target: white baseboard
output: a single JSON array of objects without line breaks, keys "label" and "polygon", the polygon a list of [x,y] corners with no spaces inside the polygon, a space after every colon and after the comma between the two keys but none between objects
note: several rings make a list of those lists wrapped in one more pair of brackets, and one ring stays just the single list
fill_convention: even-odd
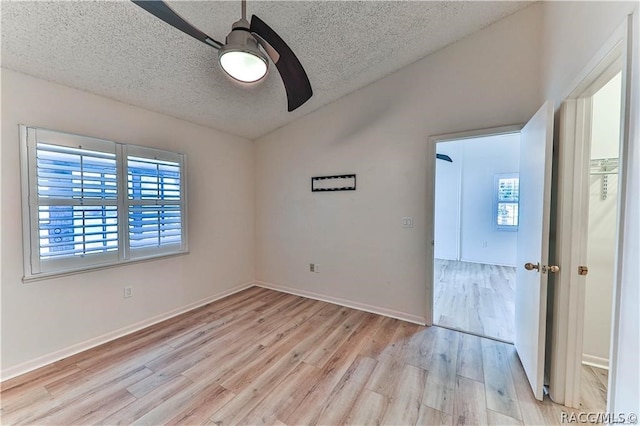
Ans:
[{"label": "white baseboard", "polygon": [[586,354],[583,354],[582,359],[582,364],[604,369],[609,370],[609,361],[608,359],[595,356]]},{"label": "white baseboard", "polygon": [[516,266],[515,264],[509,264],[492,262],[480,261],[465,259],[460,259],[461,262],[477,264],[489,265],[494,266],[517,267]]},{"label": "white baseboard", "polygon": [[419,316],[381,307],[375,306],[340,298],[320,294],[303,290],[296,289],[276,284],[256,280],[255,285],[261,287],[294,295],[321,301],[376,314],[393,318],[421,325],[426,325],[426,318]]},{"label": "white baseboard", "polygon": [[132,333],[202,306],[254,286],[254,282],[248,282],[193,303],[150,318],[102,335],[57,351],[39,357],[34,359],[0,371],[0,381],[4,381],[76,354]]}]

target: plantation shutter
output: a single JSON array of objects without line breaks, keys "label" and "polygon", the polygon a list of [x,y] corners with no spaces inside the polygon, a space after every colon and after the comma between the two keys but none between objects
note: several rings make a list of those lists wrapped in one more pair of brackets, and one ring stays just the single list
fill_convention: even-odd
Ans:
[{"label": "plantation shutter", "polygon": [[35,280],[61,274],[187,252],[186,211],[186,158],[183,154],[32,127],[20,126],[22,171],[24,258],[24,280]]},{"label": "plantation shutter", "polygon": [[53,271],[66,269],[77,264],[94,265],[113,261],[118,259],[118,220],[117,207],[118,201],[117,164],[114,143],[96,140],[88,142],[72,135],[62,135],[38,129],[35,153],[35,174],[36,188],[34,196],[37,207],[32,213],[37,224],[36,244],[32,249],[32,262],[38,271]]},{"label": "plantation shutter", "polygon": [[518,227],[519,205],[519,179],[516,175],[511,175],[506,177],[499,177],[497,184],[497,221],[496,225],[499,227]]},{"label": "plantation shutter", "polygon": [[183,179],[182,175],[183,161],[182,155],[138,147],[130,148],[127,152],[128,227],[129,248],[131,257],[141,257],[153,253],[168,251],[173,251],[183,246],[184,236],[183,218],[184,214],[183,203]]}]

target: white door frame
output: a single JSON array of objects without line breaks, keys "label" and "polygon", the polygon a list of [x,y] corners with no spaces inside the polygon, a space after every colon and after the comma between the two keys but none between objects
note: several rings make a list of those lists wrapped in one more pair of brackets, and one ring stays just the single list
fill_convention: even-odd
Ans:
[{"label": "white door frame", "polygon": [[432,225],[427,227],[427,241],[430,241],[430,248],[428,249],[427,270],[427,301],[426,326],[433,326],[434,296],[434,255],[435,221],[435,200],[436,168],[435,164],[437,143],[458,140],[470,139],[488,136],[497,136],[506,134],[519,133],[522,129],[524,124],[515,125],[505,126],[438,135],[432,136],[428,138],[427,151],[427,169],[432,171],[431,185],[427,187],[426,223]]},{"label": "white door frame", "polygon": [[[591,106],[590,99],[598,86],[606,83],[622,69],[622,87],[627,88],[627,65],[626,50],[629,24],[626,20],[609,39],[577,77],[560,109],[558,155],[558,176],[556,222],[556,259],[561,268],[554,281],[555,292],[551,336],[550,379],[549,393],[553,401],[575,408],[580,408],[580,389],[584,323],[585,277],[578,275],[578,265],[586,265],[586,234],[583,230],[588,229],[588,214],[582,210],[588,193],[590,146],[590,124]],[[628,110],[629,95],[627,90],[623,90],[621,117],[621,131],[619,171],[619,197],[618,201],[616,265],[614,275],[614,302],[612,320],[608,407],[612,405],[611,391],[615,386],[615,362],[618,345],[620,277],[623,243],[624,215],[626,199],[625,182],[627,178],[625,163],[628,151]]]}]

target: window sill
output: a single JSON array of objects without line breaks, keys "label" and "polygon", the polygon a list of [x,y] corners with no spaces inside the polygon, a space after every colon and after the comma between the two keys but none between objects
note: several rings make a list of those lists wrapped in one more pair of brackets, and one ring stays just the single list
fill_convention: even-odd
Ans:
[{"label": "window sill", "polygon": [[174,257],[182,256],[190,254],[189,250],[181,252],[171,253],[138,258],[122,261],[116,263],[84,267],[71,270],[50,272],[41,273],[36,275],[23,276],[22,281],[25,283],[35,282],[55,278],[86,273],[101,270],[115,268],[132,264],[143,263]]},{"label": "window sill", "polygon": [[498,232],[516,232],[518,231],[518,227],[516,226],[512,226],[514,227],[496,227],[496,229],[494,229]]}]

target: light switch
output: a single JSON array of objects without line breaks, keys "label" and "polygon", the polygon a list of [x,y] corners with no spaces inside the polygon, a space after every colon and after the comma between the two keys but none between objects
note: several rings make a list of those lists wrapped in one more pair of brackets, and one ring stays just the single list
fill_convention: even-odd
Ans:
[{"label": "light switch", "polygon": [[403,217],[402,220],[402,227],[405,228],[412,228],[413,226],[413,218],[411,217]]}]

